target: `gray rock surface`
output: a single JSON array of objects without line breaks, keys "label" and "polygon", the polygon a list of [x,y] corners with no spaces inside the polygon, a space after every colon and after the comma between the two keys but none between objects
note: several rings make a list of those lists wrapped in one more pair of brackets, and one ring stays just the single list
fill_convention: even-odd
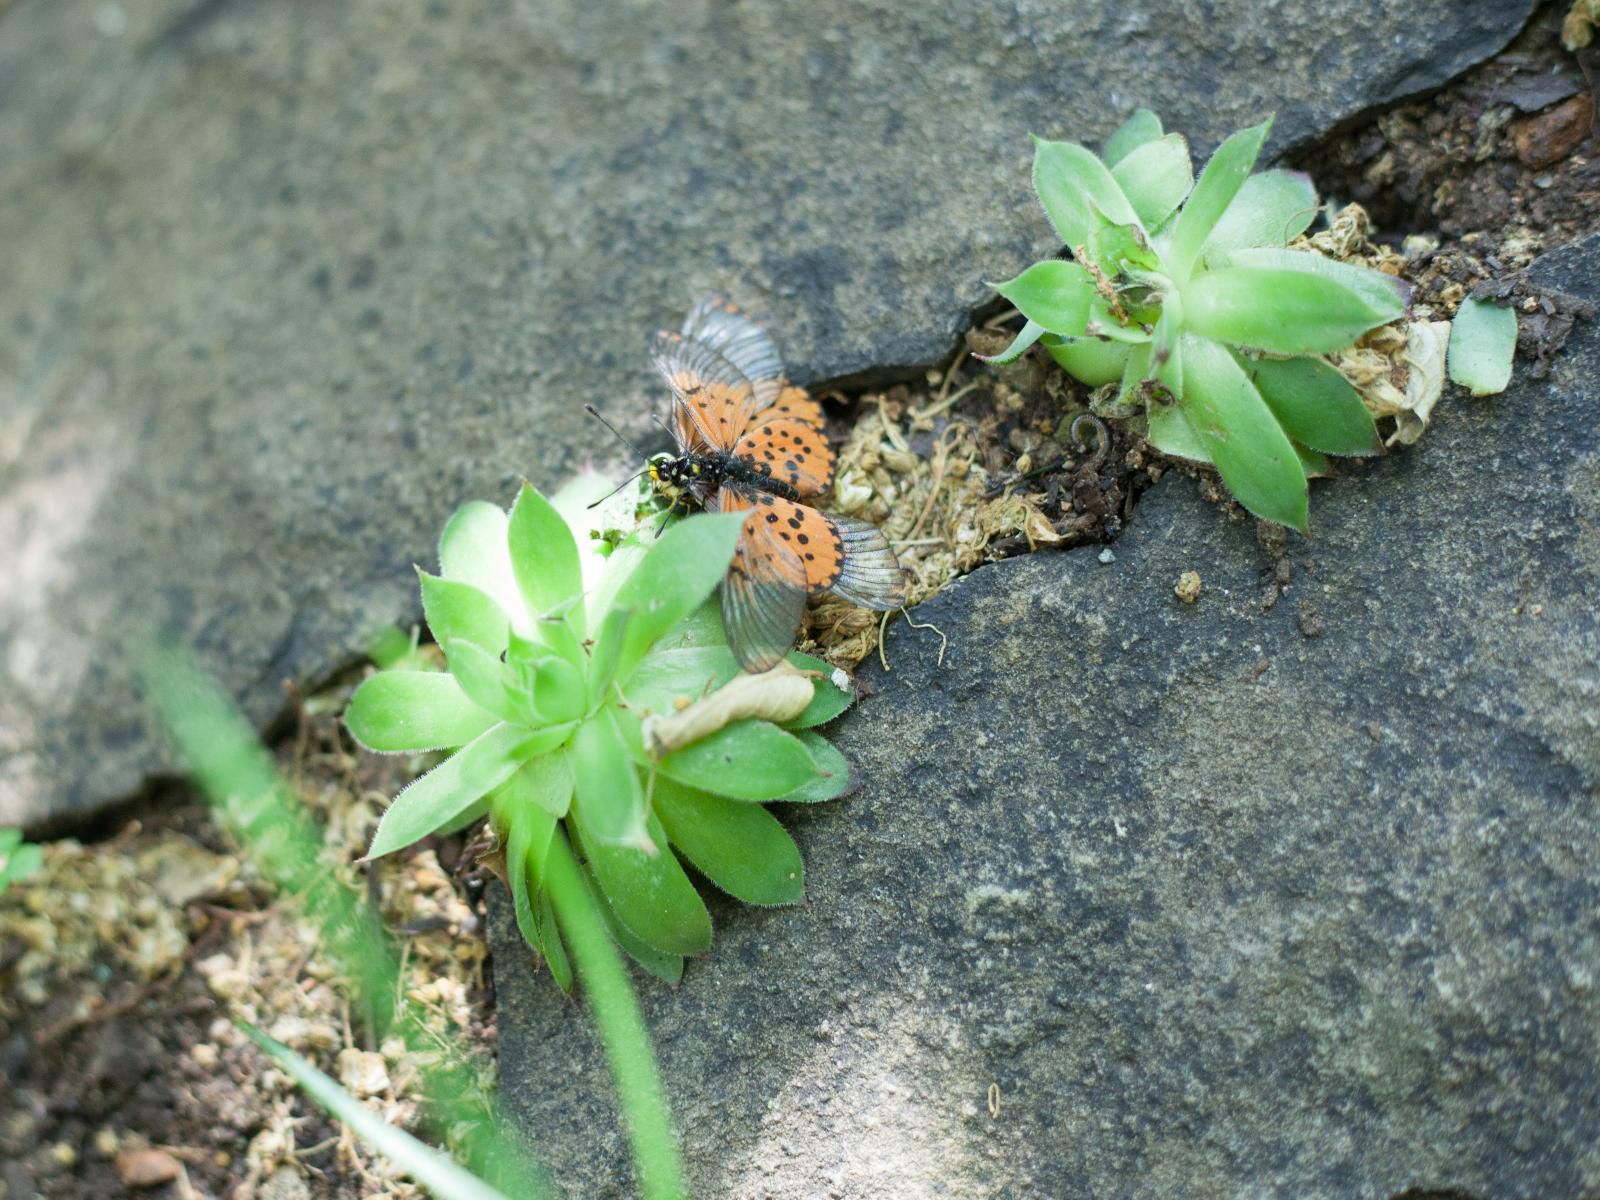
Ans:
[{"label": "gray rock surface", "polygon": [[[1108,565],[1091,548],[984,567],[917,611],[949,638],[941,665],[937,634],[896,625],[888,643],[892,672],[864,671],[872,695],[833,730],[867,782],[852,800],[786,814],[808,861],[808,904],[793,911],[718,910],[719,943],[674,992],[646,983],[643,994],[700,1198],[1334,1196],[1595,1197],[1600,1186],[1600,328],[1582,325],[1549,379],[1479,402],[1452,392],[1420,446],[1314,490],[1312,541],[1290,543],[1295,581],[1274,608],[1261,608],[1270,572],[1253,530],[1201,502],[1193,483],[1171,475],[1146,496]],[[561,999],[502,920],[495,954],[503,1085],[570,1196],[629,1195],[602,1063],[582,1012]],[[1600,295],[1600,235],[1535,266],[1542,284]],[[1172,586],[1190,568],[1205,581],[1197,604],[1181,604]]]},{"label": "gray rock surface", "polygon": [[125,642],[151,618],[177,625],[259,721],[281,708],[283,680],[315,681],[358,654],[372,625],[417,617],[411,562],[426,562],[445,515],[471,496],[509,498],[520,474],[551,485],[587,455],[615,453],[580,405],[594,399],[632,431],[647,431],[645,336],[709,288],[723,289],[774,324],[802,381],[933,361],[947,354],[985,288],[1051,246],[1028,189],[1028,131],[1098,140],[1137,104],[1148,104],[1203,146],[1276,108],[1275,149],[1307,139],[1372,104],[1439,83],[1507,43],[1532,0],[1426,0],[1285,4],[1254,0],[1070,5],[601,3],[513,1],[17,0],[0,15],[0,545],[0,824],[84,811],[134,790],[161,761],[120,658]]}]

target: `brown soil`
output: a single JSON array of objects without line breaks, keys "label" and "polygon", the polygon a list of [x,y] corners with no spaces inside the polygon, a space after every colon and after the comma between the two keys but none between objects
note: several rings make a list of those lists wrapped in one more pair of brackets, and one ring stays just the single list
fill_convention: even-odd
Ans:
[{"label": "brown soil", "polygon": [[[168,789],[109,841],[50,843],[42,870],[0,897],[0,1194],[4,1199],[40,1197],[421,1197],[313,1106],[235,1027],[233,1017],[254,1021],[337,1079],[365,1081],[368,1096],[387,1118],[414,1128],[421,1117],[415,1072],[399,1044],[374,1045],[333,964],[324,958],[315,929],[293,901],[277,899],[202,806]],[[491,1071],[493,1036],[481,925],[464,898],[480,899],[481,882],[453,879],[440,864],[460,858],[460,839],[433,840],[418,853],[366,873],[353,865],[385,800],[416,770],[416,763],[356,753],[333,716],[347,698],[341,692],[300,717],[299,733],[279,749],[280,766],[326,829],[329,870],[367,891],[384,924],[405,940],[405,991],[424,1011],[429,1035],[462,1035],[485,1072]]]},{"label": "brown soil", "polygon": [[1507,51],[1428,98],[1396,107],[1371,122],[1300,155],[1295,165],[1311,173],[1324,195],[1362,204],[1397,247],[1407,235],[1438,236],[1445,251],[1454,246],[1474,247],[1506,266],[1522,266],[1530,257],[1600,228],[1600,133],[1594,121],[1595,87],[1600,84],[1600,45],[1574,54],[1564,49],[1559,36],[1566,5],[1548,3]]},{"label": "brown soil", "polygon": [[[237,1034],[228,1017],[243,1011],[336,1074],[341,1050],[374,1055],[290,903],[276,903],[200,806],[165,795],[109,842],[52,844],[44,876],[0,897],[0,1200],[31,1197],[360,1196],[419,1194],[411,1185],[389,1178]],[[1569,314],[1558,299],[1520,295],[1514,273],[1535,255],[1600,227],[1600,164],[1590,87],[1578,58],[1559,47],[1562,7],[1548,8],[1507,53],[1428,99],[1400,107],[1301,156],[1326,196],[1367,206],[1385,243],[1404,254],[1421,301],[1447,314],[1472,287],[1496,287],[1533,306],[1531,340],[1521,348],[1535,365],[1557,347]],[[966,353],[1001,346],[1017,322],[1002,315],[975,330],[956,358],[913,383],[848,395],[839,507],[886,520],[914,575],[913,601],[984,560],[1116,538],[1141,492],[1167,467],[1130,436],[1086,416],[1086,394],[1036,353],[1009,368],[991,371]],[[477,894],[448,871],[461,844],[450,841],[382,870],[376,894],[390,926],[411,928],[413,986],[430,987],[443,1026],[464,1029],[473,1046],[493,1045]],[[310,714],[280,756],[342,847],[338,869],[357,879],[353,861],[380,806],[413,762],[356,758],[328,716]],[[825,604],[813,612],[810,630],[837,661],[855,663],[877,648],[877,615]],[[387,1063],[394,1080],[377,1103],[402,1124],[419,1121],[400,1063]],[[165,893],[153,883],[176,873],[190,885]],[[167,1181],[138,1184],[139,1171]]]}]

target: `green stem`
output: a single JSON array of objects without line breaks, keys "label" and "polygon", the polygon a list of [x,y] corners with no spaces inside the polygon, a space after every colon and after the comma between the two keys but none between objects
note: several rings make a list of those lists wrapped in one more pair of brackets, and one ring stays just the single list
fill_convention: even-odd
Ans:
[{"label": "green stem", "polygon": [[552,838],[546,862],[545,881],[561,927],[589,997],[595,1022],[609,1061],[634,1156],[641,1191],[646,1200],[680,1200],[687,1195],[668,1103],[643,1019],[625,967],[562,830],[558,829]]}]

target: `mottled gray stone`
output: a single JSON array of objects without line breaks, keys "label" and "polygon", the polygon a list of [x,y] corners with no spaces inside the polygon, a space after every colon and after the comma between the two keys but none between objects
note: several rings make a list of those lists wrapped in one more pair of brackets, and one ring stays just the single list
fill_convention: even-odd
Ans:
[{"label": "mottled gray stone", "polygon": [[[893,671],[864,670],[871,695],[833,729],[866,781],[849,801],[786,813],[808,861],[807,905],[793,910],[717,909],[719,943],[675,991],[642,985],[698,1197],[1332,1196],[1380,1200],[1414,1188],[1470,1197],[1595,1197],[1600,1181],[1600,329],[1583,325],[1546,380],[1478,402],[1452,391],[1420,446],[1314,490],[1312,540],[1290,542],[1295,582],[1269,612],[1261,604],[1271,573],[1252,529],[1202,502],[1191,481],[1169,476],[1144,499],[1109,565],[1093,547],[985,566],[917,611],[949,637],[941,665],[936,632],[896,625],[887,644]],[[602,1064],[582,1012],[561,998],[501,921],[495,956],[503,1085],[569,1195],[629,1194]],[[1563,290],[1600,295],[1600,236],[1539,263],[1537,277]],[[1192,607],[1172,594],[1180,573],[1195,569],[1205,588]]]},{"label": "mottled gray stone", "polygon": [[1028,189],[1028,131],[1097,140],[1139,102],[1206,144],[1276,108],[1275,148],[1305,140],[1373,103],[1436,84],[1507,43],[1532,0],[1396,0],[1288,5],[1251,0],[1020,5],[467,1],[16,0],[0,20],[0,541],[13,553],[0,577],[0,824],[86,810],[131,791],[160,763],[117,648],[149,618],[177,624],[258,721],[280,709],[283,680],[315,681],[359,654],[370,626],[418,616],[410,563],[427,560],[444,516],[467,497],[509,498],[520,474],[550,486],[588,454],[616,451],[580,408],[594,399],[633,432],[647,432],[645,336],[710,288],[725,290],[772,322],[803,381],[930,362],[947,354],[985,288],[1051,246]]}]

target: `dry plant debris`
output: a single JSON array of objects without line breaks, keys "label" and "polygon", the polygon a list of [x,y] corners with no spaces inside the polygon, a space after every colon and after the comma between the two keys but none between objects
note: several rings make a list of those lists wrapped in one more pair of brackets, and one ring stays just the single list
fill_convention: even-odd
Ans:
[{"label": "dry plant debris", "polygon": [[[411,772],[404,760],[355,754],[329,711],[312,711],[280,758],[298,792],[324,825],[326,868],[373,898],[386,928],[401,932],[401,987],[439,1048],[409,1053],[398,1038],[370,1045],[347,983],[322,953],[318,932],[290,897],[274,897],[249,862],[208,820],[186,822],[212,849],[177,829],[130,826],[119,837],[89,847],[67,840],[47,845],[42,869],[0,897],[0,1026],[35,1058],[55,1060],[49,1073],[23,1079],[14,1097],[16,1114],[0,1120],[0,1158],[24,1159],[40,1196],[102,1195],[103,1179],[138,1188],[173,1181],[171,1195],[421,1197],[424,1193],[339,1130],[242,1036],[232,1019],[249,1019],[321,1067],[392,1123],[415,1129],[422,1117],[418,1071],[446,1055],[446,1037],[471,1043],[481,1085],[492,1086],[493,1058],[484,1014],[486,946],[479,920],[432,849],[376,864],[372,882],[354,864],[396,779]],[[178,1019],[179,1062],[160,1065],[177,1079],[162,1101],[160,1132],[143,1122],[149,1103],[114,1106],[94,1128],[73,1117],[76,1061],[106,1054],[94,1040],[121,1017],[152,1027]]]},{"label": "dry plant debris", "polygon": [[[1009,314],[973,331],[946,370],[931,372],[920,385],[898,384],[856,397],[852,421],[838,454],[833,510],[881,524],[910,576],[906,607],[917,604],[978,565],[1046,547],[1107,540],[1118,532],[1128,504],[1161,470],[1147,465],[1141,446],[1088,413],[1086,393],[1051,364],[1027,358],[1005,368],[991,368],[973,358],[972,351],[991,352],[1010,339],[999,327]],[[876,650],[884,616],[829,598],[811,608],[802,647],[842,667],[853,667]]]}]

